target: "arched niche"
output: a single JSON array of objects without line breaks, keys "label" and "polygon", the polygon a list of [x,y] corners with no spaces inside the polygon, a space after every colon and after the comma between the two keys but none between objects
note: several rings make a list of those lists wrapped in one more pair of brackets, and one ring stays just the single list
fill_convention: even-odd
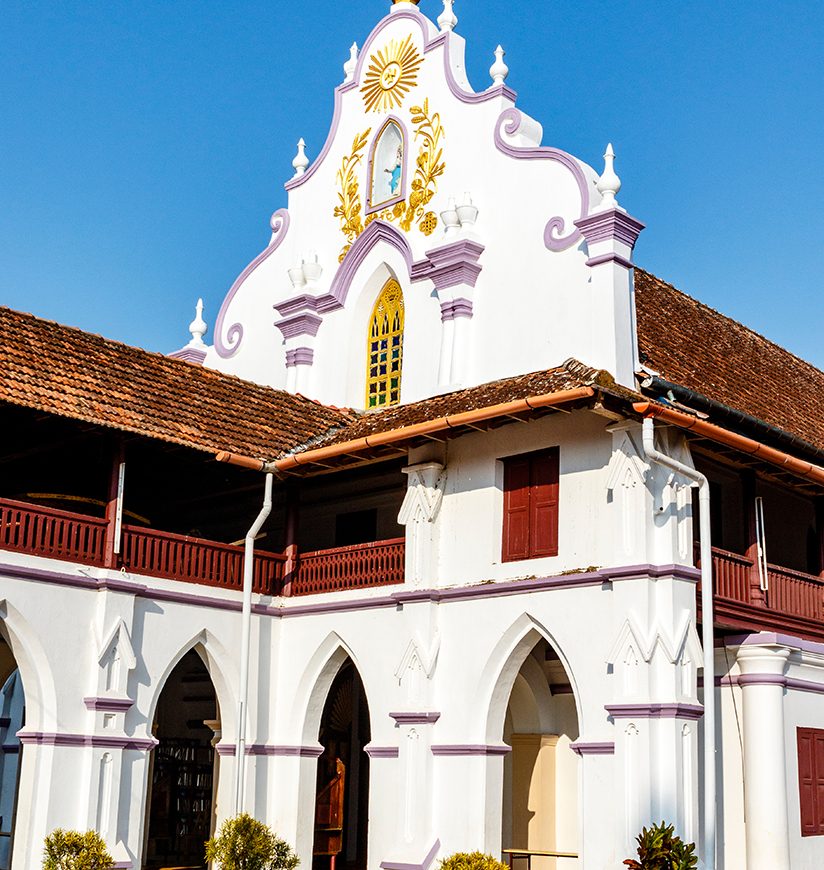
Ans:
[{"label": "arched niche", "polygon": [[201,866],[205,841],[213,834],[216,812],[218,761],[214,746],[219,729],[220,713],[216,690],[204,657],[198,648],[192,648],[182,656],[166,678],[154,709],[152,732],[159,744],[152,750],[149,778],[146,845],[143,866],[147,868]]},{"label": "arched niche", "polygon": [[11,648],[0,634],[0,870],[9,870],[13,851],[22,746],[17,733],[26,723],[26,701],[22,678]]},{"label": "arched niche", "polygon": [[404,201],[406,197],[407,175],[407,136],[404,124],[393,116],[389,116],[374,137],[370,150],[368,164],[368,177],[367,214],[391,207]]},{"label": "arched niche", "polygon": [[326,698],[316,739],[324,749],[318,760],[314,812],[313,860],[322,868],[327,860],[333,869],[338,862],[354,868],[367,867],[369,806],[369,758],[363,748],[371,741],[371,727],[368,703],[360,675],[352,659],[346,656],[333,679]]}]

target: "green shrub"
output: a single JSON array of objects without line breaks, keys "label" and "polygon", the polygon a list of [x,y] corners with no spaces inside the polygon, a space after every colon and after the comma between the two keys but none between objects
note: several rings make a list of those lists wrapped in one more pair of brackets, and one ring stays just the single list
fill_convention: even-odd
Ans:
[{"label": "green shrub", "polygon": [[696,870],[698,863],[694,844],[685,844],[674,832],[674,826],[663,823],[655,825],[649,829],[645,828],[637,839],[639,860],[628,859],[623,863],[632,870]]},{"label": "green shrub", "polygon": [[94,831],[80,832],[57,829],[48,836],[44,843],[43,870],[108,870],[113,867],[114,862],[102,838]]},{"label": "green shrub", "polygon": [[497,860],[493,856],[476,851],[471,853],[456,853],[441,861],[440,866],[441,870],[509,870],[508,866]]},{"label": "green shrub", "polygon": [[221,870],[294,870],[300,862],[288,844],[277,837],[267,825],[244,813],[224,822],[217,835],[206,843],[206,860],[214,863]]}]

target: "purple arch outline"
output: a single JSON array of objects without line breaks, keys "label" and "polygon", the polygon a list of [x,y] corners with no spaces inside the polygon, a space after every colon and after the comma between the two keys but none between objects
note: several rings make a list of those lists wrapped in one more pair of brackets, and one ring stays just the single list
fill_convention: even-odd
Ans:
[{"label": "purple arch outline", "polygon": [[328,154],[336,137],[342,114],[342,95],[357,88],[360,82],[362,70],[372,45],[379,34],[393,22],[405,19],[412,21],[420,26],[424,42],[423,51],[425,55],[438,46],[444,45],[444,70],[449,89],[454,96],[463,103],[472,104],[481,103],[500,97],[508,99],[514,104],[517,98],[516,92],[505,85],[494,85],[482,92],[468,92],[462,89],[455,78],[450,61],[450,46],[452,33],[440,33],[430,38],[427,27],[432,23],[420,13],[402,11],[388,14],[380,21],[367,38],[360,52],[355,73],[352,80],[335,87],[333,118],[326,141],[319,155],[301,176],[291,179],[284,186],[287,191],[295,189],[308,181],[315,173],[324,161]]},{"label": "purple arch outline", "polygon": [[268,246],[245,268],[235,281],[224,299],[217,317],[214,330],[214,346],[219,356],[224,359],[228,359],[236,355],[243,338],[243,326],[239,323],[232,324],[227,330],[225,344],[223,338],[223,332],[224,322],[230,305],[240,288],[253,271],[277,250],[287,235],[290,223],[290,216],[287,209],[279,209],[271,216],[270,223],[273,234]]},{"label": "purple arch outline", "polygon": [[326,312],[336,310],[344,307],[351,286],[357,272],[369,253],[381,242],[385,242],[400,252],[404,259],[410,279],[412,278],[412,270],[413,258],[411,249],[404,235],[392,225],[380,219],[373,220],[355,241],[337,271],[327,294],[319,300],[318,311]]},{"label": "purple arch outline", "polygon": [[[366,196],[367,206],[364,212],[368,215],[386,208],[392,207],[398,203],[405,201],[408,177],[408,157],[410,138],[406,126],[402,120],[396,116],[390,114],[386,118],[373,139],[370,149],[367,165],[367,183],[368,187]],[[382,137],[392,123],[398,128],[402,138],[403,161],[400,188],[400,193],[396,196],[385,202],[374,205],[371,200],[374,184],[373,173],[375,156]]]},{"label": "purple arch outline", "polygon": [[[590,195],[588,182],[578,162],[568,153],[556,148],[545,146],[526,148],[514,146],[505,141],[501,133],[502,128],[508,136],[516,135],[523,122],[523,114],[513,106],[501,113],[495,127],[494,138],[497,149],[504,154],[516,159],[538,160],[543,159],[552,160],[561,164],[571,172],[578,186],[581,198],[581,214],[579,219],[587,216],[589,212]],[[560,216],[554,216],[548,221],[544,233],[545,246],[552,251],[564,251],[583,238],[581,231],[576,228],[570,234],[563,236],[566,225],[564,218]]]}]

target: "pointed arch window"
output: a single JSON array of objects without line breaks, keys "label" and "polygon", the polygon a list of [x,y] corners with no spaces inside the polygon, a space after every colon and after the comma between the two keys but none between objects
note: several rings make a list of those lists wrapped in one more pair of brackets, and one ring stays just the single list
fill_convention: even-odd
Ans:
[{"label": "pointed arch window", "polygon": [[404,320],[404,303],[402,289],[396,280],[390,279],[383,288],[376,302],[370,319],[367,357],[366,405],[369,409],[398,404],[400,400],[403,348]]}]

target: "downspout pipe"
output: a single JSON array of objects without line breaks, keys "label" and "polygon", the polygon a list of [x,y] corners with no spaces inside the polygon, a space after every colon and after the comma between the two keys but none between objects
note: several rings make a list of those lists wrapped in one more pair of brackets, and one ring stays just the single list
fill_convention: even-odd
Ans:
[{"label": "downspout pipe", "polygon": [[702,626],[704,693],[704,750],[703,757],[704,779],[704,870],[716,870],[716,827],[717,817],[716,802],[716,718],[713,591],[711,528],[709,482],[703,474],[657,450],[654,441],[654,420],[647,416],[643,421],[643,450],[647,460],[674,471],[697,484],[699,490]]},{"label": "downspout pipe", "polygon": [[249,684],[249,678],[252,595],[254,572],[254,549],[256,536],[270,515],[272,508],[273,475],[268,473],[265,479],[264,498],[261,510],[245,537],[243,573],[242,627],[241,631],[240,668],[240,685],[235,762],[235,792],[234,815],[243,813],[245,786],[246,762],[246,736]]}]

